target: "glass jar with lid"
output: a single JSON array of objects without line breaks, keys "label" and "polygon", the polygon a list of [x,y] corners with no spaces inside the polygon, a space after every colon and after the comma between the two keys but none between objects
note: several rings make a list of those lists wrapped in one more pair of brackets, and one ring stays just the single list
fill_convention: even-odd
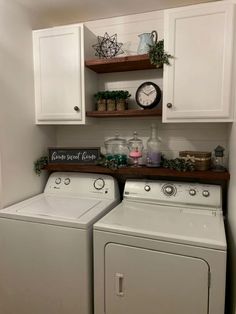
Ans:
[{"label": "glass jar with lid", "polygon": [[126,139],[120,137],[118,133],[116,133],[115,137],[109,139],[105,141],[106,157],[108,160],[112,160],[113,159],[117,162],[118,166],[126,166],[127,164],[127,154],[128,152],[127,147],[127,143]]},{"label": "glass jar with lid", "polygon": [[129,153],[129,157],[131,157],[132,158],[134,162],[133,167],[139,167],[139,160],[142,156],[143,147],[143,143],[142,141],[138,136],[137,132],[134,132],[133,134],[133,138],[131,138],[128,142]]}]

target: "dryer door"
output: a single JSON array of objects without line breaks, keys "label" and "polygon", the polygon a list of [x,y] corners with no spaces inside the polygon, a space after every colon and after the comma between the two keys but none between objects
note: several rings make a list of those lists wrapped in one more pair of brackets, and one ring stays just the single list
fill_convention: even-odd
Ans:
[{"label": "dryer door", "polygon": [[207,263],[203,260],[196,258],[145,249],[111,243],[106,246],[105,253],[105,309],[106,314],[119,314],[123,313],[148,314],[171,314],[175,313],[188,314],[208,314],[209,282],[209,268]]}]

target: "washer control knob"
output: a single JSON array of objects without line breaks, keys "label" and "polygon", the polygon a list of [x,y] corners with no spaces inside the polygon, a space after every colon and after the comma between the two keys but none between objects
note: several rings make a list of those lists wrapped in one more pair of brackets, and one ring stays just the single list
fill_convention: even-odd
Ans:
[{"label": "washer control knob", "polygon": [[208,190],[203,190],[202,195],[205,197],[209,197],[210,193]]},{"label": "washer control knob", "polygon": [[59,177],[55,179],[55,182],[56,184],[60,184],[61,182],[61,177],[60,179]]},{"label": "washer control knob", "polygon": [[190,188],[189,193],[191,196],[195,196],[196,194],[196,190],[195,189],[191,189]]},{"label": "washer control knob", "polygon": [[105,187],[105,181],[101,178],[99,178],[95,180],[93,186],[94,184],[94,188],[97,190],[99,190],[103,189],[104,185]]},{"label": "washer control knob", "polygon": [[152,189],[151,188],[149,185],[145,185],[144,190],[148,192]]},{"label": "washer control knob", "polygon": [[70,178],[65,178],[64,183],[65,185],[69,185],[71,181]]},{"label": "washer control knob", "polygon": [[172,185],[168,184],[163,187],[163,191],[165,195],[170,196],[175,195],[176,191],[176,188]]}]

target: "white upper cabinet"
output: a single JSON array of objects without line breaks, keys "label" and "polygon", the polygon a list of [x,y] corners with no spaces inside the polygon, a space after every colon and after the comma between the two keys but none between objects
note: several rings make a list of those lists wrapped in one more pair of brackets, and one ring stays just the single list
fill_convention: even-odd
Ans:
[{"label": "white upper cabinet", "polygon": [[36,119],[36,124],[85,124],[85,102],[86,98],[85,85],[85,76],[84,63],[85,45],[84,40],[85,34],[85,27],[81,24],[71,26],[59,27],[35,31],[33,33],[34,57],[35,89]]},{"label": "white upper cabinet", "polygon": [[177,122],[232,121],[231,90],[232,60],[233,50],[234,4],[221,2],[209,3],[174,9],[166,10],[164,14],[164,28],[165,50],[175,57],[171,61],[171,66],[164,66],[163,110],[163,122]]}]

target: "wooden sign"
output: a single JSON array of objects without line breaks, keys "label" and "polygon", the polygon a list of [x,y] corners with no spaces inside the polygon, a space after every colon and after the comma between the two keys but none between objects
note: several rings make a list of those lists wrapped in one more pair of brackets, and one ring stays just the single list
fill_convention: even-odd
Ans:
[{"label": "wooden sign", "polygon": [[50,148],[48,149],[49,153],[49,164],[95,164],[98,159],[99,159],[100,155],[100,148]]}]

